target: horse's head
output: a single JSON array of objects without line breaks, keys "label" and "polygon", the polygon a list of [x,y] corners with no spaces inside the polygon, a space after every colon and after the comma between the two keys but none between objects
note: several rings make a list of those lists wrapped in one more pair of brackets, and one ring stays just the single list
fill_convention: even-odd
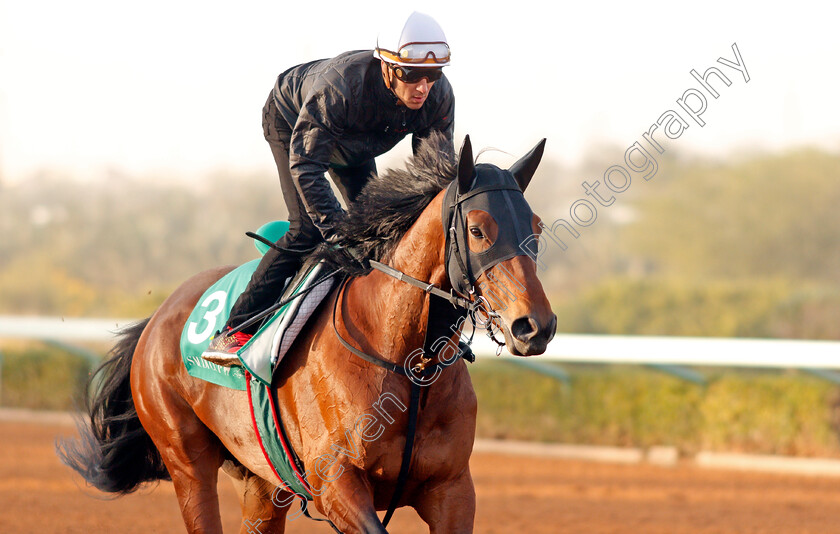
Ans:
[{"label": "horse's head", "polygon": [[537,276],[536,265],[523,247],[531,235],[540,233],[539,219],[532,211],[523,194],[541,159],[545,143],[545,139],[507,170],[488,164],[475,164],[468,136],[459,154],[457,177],[447,189],[443,204],[443,222],[446,233],[446,266],[449,278],[455,290],[480,301],[483,309],[478,312],[502,330],[508,350],[515,355],[527,356],[543,353],[556,330],[556,318]]}]

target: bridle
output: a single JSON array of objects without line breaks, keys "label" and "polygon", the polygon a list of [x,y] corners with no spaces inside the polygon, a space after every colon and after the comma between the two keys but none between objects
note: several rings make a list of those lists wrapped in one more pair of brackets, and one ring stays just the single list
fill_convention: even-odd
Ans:
[{"label": "bridle", "polygon": [[[479,165],[473,178],[471,187],[466,193],[460,194],[456,179],[445,189],[442,212],[442,221],[446,236],[444,260],[446,271],[452,287],[448,292],[430,282],[421,281],[387,265],[374,260],[368,260],[371,267],[402,282],[407,283],[462,310],[461,315],[469,318],[473,327],[467,346],[471,344],[477,326],[485,328],[488,336],[497,346],[497,356],[506,344],[495,337],[500,326],[501,318],[485,296],[476,294],[476,279],[485,271],[512,257],[527,254],[518,247],[519,241],[508,243],[498,240],[486,251],[475,253],[469,250],[465,210],[482,208],[491,213],[501,211],[518,203],[511,200],[510,195],[520,200],[517,207],[530,209],[513,177],[494,166]],[[341,336],[336,326],[337,306],[351,278],[345,276],[340,286],[334,305],[332,321],[335,333],[340,342],[350,351],[369,362],[401,375],[410,377],[402,367],[385,360],[367,354],[354,347]],[[515,230],[506,232],[515,239],[519,238],[525,224],[520,220],[504,225]],[[490,177],[477,187],[479,171],[484,179]]]}]

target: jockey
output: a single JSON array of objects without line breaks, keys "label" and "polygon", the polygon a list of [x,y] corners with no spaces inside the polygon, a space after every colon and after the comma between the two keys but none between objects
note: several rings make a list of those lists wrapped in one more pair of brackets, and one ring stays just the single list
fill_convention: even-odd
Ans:
[{"label": "jockey", "polygon": [[413,150],[417,150],[420,140],[436,130],[444,133],[452,144],[454,117],[454,94],[441,68],[450,64],[449,46],[442,29],[432,17],[415,11],[393,35],[380,33],[375,50],[347,52],[331,59],[318,60],[293,67],[280,74],[263,110],[263,129],[276,163],[290,224],[288,232],[276,242],[282,253],[273,248],[266,252],[246,288],[232,308],[228,322],[215,336],[202,356],[208,361],[227,366],[238,364],[237,352],[256,332],[256,324],[250,331],[234,332],[232,328],[273,304],[285,280],[297,272],[304,256],[324,241],[335,243],[340,239],[335,226],[346,215],[323,174],[328,172],[349,206],[376,171],[375,157],[387,152],[411,132]]}]

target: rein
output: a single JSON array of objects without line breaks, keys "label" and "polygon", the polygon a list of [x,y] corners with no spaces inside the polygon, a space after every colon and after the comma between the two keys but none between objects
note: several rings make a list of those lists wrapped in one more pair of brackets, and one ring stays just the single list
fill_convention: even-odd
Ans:
[{"label": "rein", "polygon": [[[398,270],[374,260],[368,260],[369,264],[374,268],[396,279],[419,288],[428,293],[444,299],[450,302],[453,306],[460,307],[470,312],[474,312],[479,307],[479,301],[473,301],[456,295],[454,289],[449,292],[446,292],[431,283],[427,283],[405,274]],[[483,297],[478,298],[483,300]]]},{"label": "rein", "polygon": [[[473,301],[456,295],[454,288],[447,293],[433,284],[421,281],[387,265],[374,260],[368,260],[370,266],[392,277],[421,289],[425,292],[449,301],[453,306],[463,308],[468,314],[474,327],[478,324],[486,329],[488,337],[497,345],[497,357],[505,346],[504,342],[496,339],[494,329],[497,328],[495,321],[501,319],[500,315],[494,310],[487,299],[483,296],[477,296]],[[477,317],[477,313],[483,313],[487,316],[484,320]],[[470,291],[470,295],[475,295],[475,291]],[[469,344],[473,343],[471,335]],[[450,230],[455,231],[454,225]]]}]

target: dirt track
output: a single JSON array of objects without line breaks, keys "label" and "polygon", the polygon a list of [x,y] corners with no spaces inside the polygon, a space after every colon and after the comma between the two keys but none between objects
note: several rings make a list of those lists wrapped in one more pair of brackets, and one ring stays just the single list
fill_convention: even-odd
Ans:
[{"label": "dirt track", "polygon": [[[840,533],[840,479],[753,474],[704,470],[688,466],[667,468],[644,465],[619,465],[484,454],[475,454],[471,463],[479,502],[475,532],[679,534],[688,533]],[[74,429],[65,425],[0,422],[0,533],[184,533],[171,484],[166,483],[134,495],[113,500],[102,500],[101,494],[82,486],[81,480],[60,464],[52,451],[55,437],[74,435]],[[226,532],[237,533],[241,522],[236,498],[229,483],[221,481],[222,513]],[[410,508],[397,512],[390,531],[398,533],[429,532]],[[288,533],[329,533],[333,530],[302,518],[289,523]]]}]

